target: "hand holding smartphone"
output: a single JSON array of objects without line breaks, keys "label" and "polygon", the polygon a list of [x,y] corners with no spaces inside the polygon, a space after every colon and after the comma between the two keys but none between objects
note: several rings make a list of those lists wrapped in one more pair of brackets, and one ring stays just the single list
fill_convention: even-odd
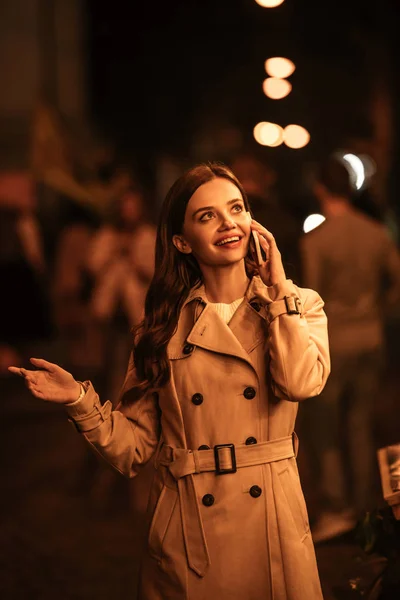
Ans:
[{"label": "hand holding smartphone", "polygon": [[254,230],[253,229],[251,233],[252,235],[252,240],[251,245],[253,252],[256,256],[258,265],[262,265],[264,261],[263,262],[262,252],[258,236],[258,233]]},{"label": "hand holding smartphone", "polygon": [[[265,262],[266,258],[265,254],[261,247],[259,240],[258,234],[255,230],[251,230],[250,246],[253,253],[255,255],[257,264],[261,266]],[[249,212],[247,213],[251,221],[251,216]]]}]

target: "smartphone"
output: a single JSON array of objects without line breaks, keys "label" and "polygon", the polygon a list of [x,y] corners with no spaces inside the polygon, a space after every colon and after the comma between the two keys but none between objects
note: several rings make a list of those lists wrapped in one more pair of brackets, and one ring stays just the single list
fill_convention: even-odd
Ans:
[{"label": "smartphone", "polygon": [[252,241],[250,242],[251,248],[257,259],[257,264],[261,266],[264,262],[262,251],[259,240],[258,233],[254,230],[251,231],[252,237]]},{"label": "smartphone", "polygon": [[[250,247],[252,251],[256,258],[257,265],[261,265],[265,262],[266,258],[265,253],[261,247],[258,234],[255,230],[251,230]],[[247,211],[248,216],[251,223],[251,214]]]}]

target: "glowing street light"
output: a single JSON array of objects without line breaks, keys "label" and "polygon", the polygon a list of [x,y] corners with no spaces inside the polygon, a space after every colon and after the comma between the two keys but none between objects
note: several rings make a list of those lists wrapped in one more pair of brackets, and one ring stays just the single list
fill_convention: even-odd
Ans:
[{"label": "glowing street light", "polygon": [[283,131],[283,140],[285,144],[289,147],[293,149],[299,149],[305,146],[309,143],[310,139],[310,135],[308,131],[304,128],[298,125],[291,124],[285,127]]},{"label": "glowing street light", "polygon": [[272,8],[276,7],[280,5],[285,1],[283,0],[256,0],[257,4],[258,4],[263,7],[268,8]]},{"label": "glowing street light", "polygon": [[267,74],[273,77],[282,78],[286,78],[290,76],[295,70],[295,64],[290,60],[286,58],[282,57],[274,57],[266,60],[264,64]]},{"label": "glowing street light", "polygon": [[254,127],[253,134],[256,141],[261,145],[272,147],[279,146],[283,141],[283,132],[282,127],[276,124],[268,122],[260,122]]},{"label": "glowing street light", "polygon": [[304,233],[307,233],[318,227],[320,225],[325,221],[325,217],[323,215],[319,214],[310,214],[305,220],[303,224],[303,229]]},{"label": "glowing street light", "polygon": [[272,99],[281,99],[285,97],[290,93],[292,89],[292,84],[285,79],[282,79],[274,77],[269,77],[264,80],[263,85],[263,90],[266,95],[267,96]]}]

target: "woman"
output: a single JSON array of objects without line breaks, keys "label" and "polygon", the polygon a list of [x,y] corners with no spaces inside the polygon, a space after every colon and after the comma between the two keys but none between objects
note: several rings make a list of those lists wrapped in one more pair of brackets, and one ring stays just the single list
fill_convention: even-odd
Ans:
[{"label": "woman", "polygon": [[[10,366],[11,371],[24,377],[32,393],[40,398],[65,404],[71,419],[93,448],[122,473],[131,477],[156,453],[154,478],[149,501],[150,526],[145,557],[142,564],[139,597],[144,600],[219,598],[223,600],[313,600],[322,598],[314,551],[296,464],[296,437],[293,430],[299,401],[320,393],[329,373],[327,326],[321,298],[314,291],[297,288],[286,276],[274,238],[266,228],[248,217],[249,206],[244,190],[230,170],[216,163],[193,168],[174,183],[162,207],[156,242],[156,270],[146,298],[145,319],[135,335],[133,352],[117,410],[112,411],[110,401],[102,405],[90,382],[80,383],[62,368],[41,359],[32,359],[36,372]],[[249,245],[252,230],[257,232],[267,259],[259,266],[257,276]]]}]

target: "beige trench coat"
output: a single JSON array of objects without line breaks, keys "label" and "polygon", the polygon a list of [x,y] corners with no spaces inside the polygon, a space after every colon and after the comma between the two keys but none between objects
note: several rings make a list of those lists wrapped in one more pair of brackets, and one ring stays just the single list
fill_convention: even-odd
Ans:
[{"label": "beige trench coat", "polygon": [[[326,319],[321,298],[313,290],[301,289],[289,281],[266,288],[259,277],[253,277],[244,299],[228,326],[208,303],[203,287],[192,290],[182,309],[177,331],[167,347],[173,373],[169,384],[156,395],[149,395],[133,405],[112,411],[110,401],[102,405],[91,384],[81,404],[68,407],[70,417],[91,445],[122,474],[132,477],[155,452],[155,475],[149,499],[150,530],[142,568],[139,596],[140,600],[210,600],[316,600],[322,598],[313,545],[296,463],[294,427],[299,401],[321,393],[330,370]],[[219,448],[220,470],[232,468],[232,458],[237,457],[237,472],[222,473],[215,472],[214,450],[198,449],[205,446],[212,448],[221,444],[233,444],[235,449]],[[284,296],[300,297],[300,314],[287,314]],[[135,376],[134,367],[130,364],[122,394],[128,394]]]}]

